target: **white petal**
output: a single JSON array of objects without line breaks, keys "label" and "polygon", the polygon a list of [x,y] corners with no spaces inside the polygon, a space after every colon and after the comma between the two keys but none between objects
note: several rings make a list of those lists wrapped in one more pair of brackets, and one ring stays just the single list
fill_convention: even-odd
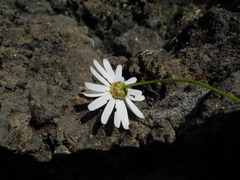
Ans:
[{"label": "white petal", "polygon": [[111,114],[115,104],[115,99],[110,99],[105,108],[101,117],[101,122],[104,124],[106,124],[109,118],[110,114]]},{"label": "white petal", "polygon": [[114,81],[118,81],[117,80],[116,76],[108,60],[107,59],[103,59],[103,64],[105,68],[105,69],[110,76]]},{"label": "white petal", "polygon": [[105,94],[105,92],[100,92],[89,90],[88,90],[84,92],[84,95],[88,97],[97,97],[101,96]]},{"label": "white petal", "polygon": [[136,77],[133,77],[124,82],[126,85],[134,83],[138,80],[137,79]]},{"label": "white petal", "polygon": [[111,77],[106,71],[98,62],[99,61],[93,60],[93,62],[95,66],[102,75],[111,83],[115,82],[113,81],[113,77],[112,79]]},{"label": "white petal", "polygon": [[116,100],[116,110],[114,116],[114,124],[118,129],[120,127],[121,121],[121,107],[119,110],[119,106],[120,100]]},{"label": "white petal", "polygon": [[114,123],[115,127],[119,128],[120,126],[120,120],[121,122],[119,115],[118,116],[118,111],[115,111],[114,116]]},{"label": "white petal", "polygon": [[140,90],[128,88],[128,93],[131,95],[142,95],[142,91]]},{"label": "white petal", "polygon": [[88,109],[91,111],[93,111],[101,107],[106,104],[109,99],[111,99],[111,95],[109,93],[105,93],[104,95],[98,98],[93,101],[88,105]]},{"label": "white petal", "polygon": [[116,69],[116,75],[117,81],[121,81],[122,79],[122,66],[120,65],[118,65]]},{"label": "white petal", "polygon": [[134,103],[127,97],[126,96],[125,101],[127,104],[129,108],[134,114],[140,118],[144,118],[144,115],[142,113]]},{"label": "white petal", "polygon": [[133,101],[143,101],[145,98],[146,97],[142,95],[138,95],[134,96],[129,95],[128,98]]},{"label": "white petal", "polygon": [[107,86],[111,86],[110,85],[107,81],[107,80],[103,78],[100,74],[95,71],[95,69],[90,66],[90,69],[93,75],[102,83]]},{"label": "white petal", "polygon": [[124,128],[125,129],[129,129],[129,121],[127,109],[125,103],[122,101],[119,102],[122,104],[120,104],[122,112],[121,111],[122,115],[122,124]]},{"label": "white petal", "polygon": [[88,89],[99,92],[105,92],[110,89],[108,88],[110,87],[103,85],[97,84],[86,82],[85,81],[85,85]]}]

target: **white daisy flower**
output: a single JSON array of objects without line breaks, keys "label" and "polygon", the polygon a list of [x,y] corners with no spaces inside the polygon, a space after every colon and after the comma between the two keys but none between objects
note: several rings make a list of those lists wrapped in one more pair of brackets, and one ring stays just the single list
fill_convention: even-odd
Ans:
[{"label": "white daisy flower", "polygon": [[132,101],[141,101],[145,99],[145,95],[142,95],[142,91],[130,88],[123,90],[121,86],[136,83],[137,79],[136,77],[132,77],[125,82],[122,76],[122,66],[118,65],[115,71],[112,68],[108,60],[103,58],[104,69],[96,60],[92,61],[99,72],[99,74],[95,69],[90,67],[92,74],[103,84],[96,84],[88,82],[85,82],[85,86],[90,90],[84,91],[84,95],[88,97],[99,97],[93,101],[88,105],[88,110],[93,111],[101,107],[106,104],[107,104],[102,114],[101,119],[102,124],[106,124],[115,106],[116,111],[114,115],[114,123],[117,128],[122,124],[125,129],[129,129],[129,120],[126,105],[134,114],[140,118],[144,118],[144,115],[142,113]]}]

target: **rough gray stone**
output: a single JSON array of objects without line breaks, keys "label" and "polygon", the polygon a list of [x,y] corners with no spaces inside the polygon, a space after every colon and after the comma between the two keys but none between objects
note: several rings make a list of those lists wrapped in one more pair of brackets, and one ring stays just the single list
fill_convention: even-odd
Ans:
[{"label": "rough gray stone", "polygon": [[116,38],[115,38],[113,46],[114,46],[116,56],[117,55],[123,55],[127,57],[132,57],[136,55],[139,52],[146,50],[152,49],[156,49],[161,47],[162,41],[161,37],[155,32],[149,29],[142,27],[134,27],[134,28],[128,31],[121,36]]},{"label": "rough gray stone", "polygon": [[[169,28],[169,36],[162,48],[150,43],[163,35],[166,27],[159,12],[159,4],[155,1],[106,0],[94,1],[90,0],[44,1],[37,3],[27,0],[0,1],[0,134],[0,171],[1,177],[31,179],[141,179],[210,179],[233,179],[238,167],[234,165],[239,159],[239,132],[239,106],[234,102],[195,84],[181,83],[161,83],[135,87],[143,91],[146,100],[135,103],[145,115],[145,119],[139,119],[129,111],[130,130],[114,127],[112,114],[106,125],[102,125],[100,119],[103,108],[92,112],[88,112],[87,105],[94,99],[83,96],[85,81],[97,82],[90,73],[89,66],[93,66],[92,59],[100,60],[107,57],[113,66],[123,65],[125,79],[135,76],[140,81],[167,78],[182,78],[200,80],[240,98],[239,77],[239,12],[222,2],[216,0],[205,9],[198,10],[196,6],[186,8],[175,16]],[[131,35],[140,35],[139,39],[152,39],[147,42],[136,44],[127,57],[112,45],[119,39],[118,45],[122,47],[130,47]],[[138,48],[145,51],[135,54]],[[149,38],[149,34],[153,34],[156,39]],[[146,50],[142,46],[148,46],[152,49]],[[124,39],[124,35],[128,35],[129,39]],[[113,56],[117,51],[119,56]],[[132,29],[135,25],[139,29]],[[220,2],[219,6],[213,5]],[[237,2],[233,0],[229,4]]]},{"label": "rough gray stone", "polygon": [[8,147],[10,143],[11,143],[13,139],[13,135],[8,131],[9,126],[9,122],[6,117],[2,116],[3,114],[4,113],[0,113],[2,114],[0,118],[0,145],[3,146]]}]

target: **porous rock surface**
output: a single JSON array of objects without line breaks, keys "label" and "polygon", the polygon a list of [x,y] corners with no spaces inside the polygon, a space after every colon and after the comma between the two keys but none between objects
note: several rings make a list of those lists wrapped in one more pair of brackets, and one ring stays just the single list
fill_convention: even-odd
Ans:
[{"label": "porous rock surface", "polygon": [[93,100],[83,95],[85,81],[98,82],[92,76],[89,69],[94,58],[101,62],[102,58],[108,58],[113,67],[123,64],[125,79],[135,76],[140,81],[159,79],[191,79],[200,80],[232,95],[240,98],[240,37],[240,12],[238,0],[225,1],[211,0],[204,9],[194,5],[186,6],[176,13],[169,25],[165,22],[167,18],[162,16],[159,1],[101,0],[69,0],[65,1],[51,0],[34,1],[26,0],[2,0],[0,4],[0,158],[0,177],[25,179],[216,179],[234,178],[238,168],[240,135],[239,130],[240,105],[231,100],[197,85],[179,82],[136,86],[147,96],[145,101],[135,103],[145,115],[145,119],[139,119],[129,111],[130,130],[114,127],[112,115],[106,125],[101,124],[100,119],[103,108],[90,112],[86,106]]}]

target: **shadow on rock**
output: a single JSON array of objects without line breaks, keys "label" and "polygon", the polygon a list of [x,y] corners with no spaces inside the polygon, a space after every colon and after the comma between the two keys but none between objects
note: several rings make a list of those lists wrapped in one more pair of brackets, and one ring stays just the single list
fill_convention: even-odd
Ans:
[{"label": "shadow on rock", "polygon": [[203,124],[198,127],[191,128],[179,127],[180,130],[186,128],[179,135],[174,143],[170,144],[166,144],[158,142],[152,142],[140,148],[114,146],[108,151],[85,149],[72,154],[55,154],[50,162],[38,162],[31,155],[15,154],[3,147],[0,148],[1,175],[2,177],[26,179],[75,179],[89,179],[103,179],[107,180],[118,179],[161,179],[166,180],[201,179],[219,179],[234,178],[238,169],[239,153],[240,134],[238,128],[240,124],[239,120],[240,116],[239,106],[237,105],[231,109],[220,112]]}]

